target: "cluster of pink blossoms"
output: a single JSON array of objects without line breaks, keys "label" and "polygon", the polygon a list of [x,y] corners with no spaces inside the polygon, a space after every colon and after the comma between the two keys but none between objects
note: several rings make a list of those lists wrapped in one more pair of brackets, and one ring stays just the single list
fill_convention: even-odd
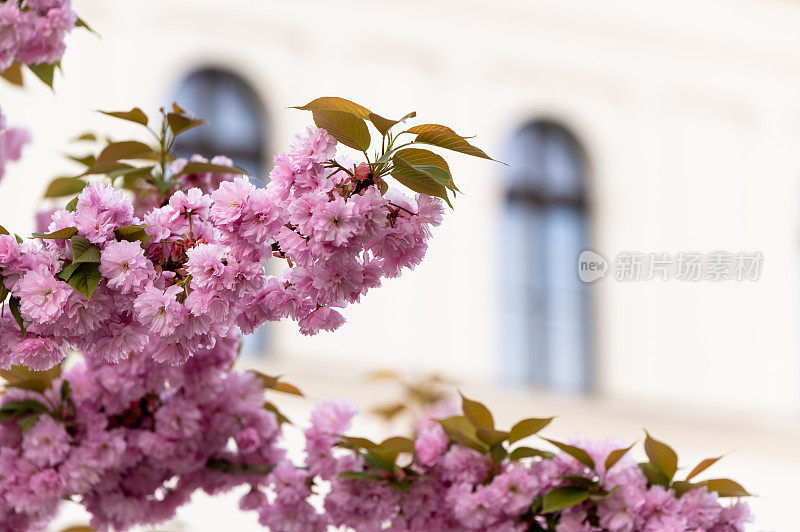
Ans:
[{"label": "cluster of pink blossoms", "polygon": [[[424,256],[431,227],[440,223],[443,211],[440,201],[421,194],[414,200],[392,190],[383,195],[365,178],[327,169],[322,164],[335,155],[335,141],[322,130],[310,128],[306,135],[297,137],[289,152],[278,156],[269,186],[257,189],[245,177],[223,180],[210,194],[199,188],[175,191],[164,205],[151,209],[139,218],[129,195],[100,182],[89,185],[79,196],[74,210],[56,210],[47,229],[52,232],[67,231],[68,238],[45,239],[43,247],[30,242],[20,243],[10,235],[0,235],[0,276],[7,290],[19,301],[19,314],[28,331],[21,337],[19,325],[7,315],[0,322],[0,367],[23,365],[33,369],[48,369],[62,360],[67,346],[81,351],[89,358],[117,362],[135,355],[174,365],[184,363],[195,350],[211,348],[218,339],[226,336],[235,324],[247,335],[269,320],[295,319],[304,335],[337,328],[345,321],[336,309],[356,301],[371,288],[378,286],[382,276],[397,276],[403,267],[414,267]],[[91,300],[64,281],[65,273],[88,263],[98,262]],[[266,274],[262,263],[275,256],[290,265],[278,276]],[[141,228],[143,238],[130,240],[130,230]],[[77,240],[81,243],[79,257],[73,256]]]},{"label": "cluster of pink blossoms", "polygon": [[0,4],[0,72],[5,70],[15,61],[26,65],[51,64],[60,61],[65,50],[64,38],[75,26],[77,18],[71,7],[71,0],[8,0]]},{"label": "cluster of pink blossoms", "polygon": [[[726,506],[704,488],[693,489],[679,497],[671,490],[649,485],[637,464],[625,457],[606,472],[601,465],[595,473],[566,453],[555,456],[493,463],[488,456],[451,442],[438,425],[424,431],[418,436],[404,486],[392,485],[385,472],[366,462],[362,455],[349,451],[336,452],[335,447],[341,434],[346,432],[356,409],[350,402],[334,400],[319,406],[312,415],[310,428],[306,430],[306,468],[292,468],[285,464],[264,481],[267,493],[281,487],[270,497],[257,485],[242,499],[241,508],[258,511],[262,524],[276,531],[292,530],[325,531],[330,526],[343,526],[360,531],[396,530],[401,531],[491,530],[501,531],[553,530],[560,532],[741,532],[750,515],[747,505],[739,500]],[[599,500],[590,500],[551,514],[552,522],[533,514],[531,508],[537,498],[577,477],[592,479],[598,472],[602,485],[611,495]],[[611,451],[620,448],[619,442],[608,441],[577,443],[599,464],[603,464]],[[324,514],[317,513],[306,499],[316,491],[324,491],[318,481],[330,482],[324,501]]]},{"label": "cluster of pink blossoms", "polygon": [[234,333],[216,343],[213,349],[198,351],[186,364],[177,367],[160,364],[147,357],[139,357],[113,364],[90,360],[75,366],[55,381],[53,389],[40,394],[13,388],[1,398],[6,406],[33,401],[41,405],[24,430],[21,423],[0,423],[0,531],[6,532],[43,529],[65,497],[80,502],[92,515],[92,525],[99,530],[124,530],[135,525],[157,524],[166,520],[200,488],[212,494],[242,483],[260,481],[269,470],[264,467],[284,461],[284,452],[275,446],[280,429],[273,413],[263,409],[263,385],[252,375],[228,370],[237,357],[238,336]]},{"label": "cluster of pink blossoms", "polygon": [[23,146],[30,141],[30,136],[27,130],[17,127],[8,127],[5,117],[0,110],[0,181],[4,178],[6,162],[19,160]]}]

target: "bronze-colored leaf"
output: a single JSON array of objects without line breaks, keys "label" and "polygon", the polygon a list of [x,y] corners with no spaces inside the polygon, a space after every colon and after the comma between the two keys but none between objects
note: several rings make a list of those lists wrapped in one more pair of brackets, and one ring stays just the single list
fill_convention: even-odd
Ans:
[{"label": "bronze-colored leaf", "polygon": [[686,480],[688,481],[697,475],[701,473],[713,465],[723,457],[721,456],[713,458],[708,458],[703,460],[687,475]]},{"label": "bronze-colored leaf", "polygon": [[11,83],[18,86],[23,86],[24,82],[21,65],[20,63],[15,61],[0,74],[2,77]]},{"label": "bronze-colored leaf", "polygon": [[462,401],[462,409],[466,417],[476,428],[483,427],[493,429],[494,427],[494,419],[489,409],[483,403],[469,399],[460,393]]},{"label": "bronze-colored leaf", "polygon": [[334,111],[347,113],[363,119],[369,119],[370,110],[356,103],[346,99],[338,97],[320,97],[310,102],[303,106],[294,106],[293,108],[301,110],[318,111]]},{"label": "bronze-colored leaf", "polygon": [[449,127],[437,124],[424,124],[409,128],[407,132],[417,134],[415,142],[428,144],[470,155],[491,160],[494,160],[483,151],[469,143],[466,138],[456,133]]},{"label": "bronze-colored leaf", "polygon": [[628,446],[630,447],[615,450],[610,452],[605,461],[604,465],[605,471],[609,471],[622,457],[630,451],[635,444],[635,443]]},{"label": "bronze-colored leaf", "polygon": [[176,136],[184,132],[199,126],[206,124],[206,121],[189,117],[183,114],[173,113],[167,113],[167,123],[174,136]]},{"label": "bronze-colored leaf", "polygon": [[210,163],[195,161],[189,161],[181,171],[177,173],[175,177],[182,175],[205,173],[218,174],[230,174],[245,175],[247,172],[243,169],[236,166],[226,166]]},{"label": "bronze-colored leaf", "polygon": [[68,227],[49,233],[33,233],[32,238],[49,239],[69,239],[76,235],[79,230],[75,227]]},{"label": "bronze-colored leaf", "polygon": [[476,428],[465,416],[453,416],[438,421],[448,437],[453,442],[471,448],[479,452],[484,453],[488,452],[488,447],[477,439]]},{"label": "bronze-colored leaf", "polygon": [[18,388],[39,392],[50,389],[53,381],[61,375],[61,366],[57,365],[50,369],[43,371],[35,371],[23,366],[12,366],[6,370],[0,370],[0,376],[6,381],[8,386]]},{"label": "bronze-colored leaf", "polygon": [[519,460],[523,458],[536,457],[540,457],[546,459],[550,459],[554,457],[554,453],[547,451],[542,450],[523,446],[524,447],[518,447],[511,452],[509,456],[511,460],[515,461]]},{"label": "bronze-colored leaf", "polygon": [[542,437],[546,441],[550,443],[571,456],[588,467],[594,469],[595,465],[594,461],[588,453],[584,450],[574,446],[559,442],[558,441]]},{"label": "bronze-colored leaf", "polygon": [[476,432],[477,438],[491,447],[501,443],[508,439],[509,433],[504,431],[500,431],[487,427],[477,427]]},{"label": "bronze-colored leaf", "polygon": [[711,492],[716,492],[719,497],[741,497],[752,496],[752,494],[748,493],[740,484],[730,479],[724,478],[719,479],[712,479],[700,482],[698,484],[707,488]]},{"label": "bronze-colored leaf", "polygon": [[100,111],[101,113],[124,120],[134,122],[145,126],[149,123],[147,116],[139,107],[135,107],[128,111]]},{"label": "bronze-colored leaf", "polygon": [[65,177],[59,177],[50,182],[44,194],[44,198],[54,198],[77,194],[81,192],[88,184],[87,182],[79,178]]},{"label": "bronze-colored leaf", "polygon": [[517,423],[510,429],[509,443],[512,444],[524,438],[537,433],[551,423],[554,418],[550,417],[551,418],[528,418]]},{"label": "bronze-colored leaf", "polygon": [[89,174],[103,174],[124,168],[127,165],[121,165],[119,161],[128,160],[139,159],[154,153],[153,149],[146,144],[136,141],[124,141],[120,142],[113,142],[107,145],[100,153],[95,164],[84,173]]},{"label": "bronze-colored leaf", "polygon": [[325,130],[338,141],[348,147],[362,151],[369,149],[371,139],[368,128],[364,120],[348,112],[333,110],[316,110],[312,112],[314,121],[317,126]]},{"label": "bronze-colored leaf", "polygon": [[667,444],[654,438],[645,430],[646,437],[645,444],[645,451],[652,464],[659,470],[670,480],[672,480],[678,468],[678,457],[674,450]]}]

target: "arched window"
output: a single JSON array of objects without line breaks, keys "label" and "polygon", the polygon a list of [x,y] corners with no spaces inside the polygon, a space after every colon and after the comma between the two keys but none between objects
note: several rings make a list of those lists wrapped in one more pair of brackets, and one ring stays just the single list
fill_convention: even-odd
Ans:
[{"label": "arched window", "polygon": [[196,152],[208,158],[221,154],[230,157],[234,163],[248,171],[251,175],[263,178],[266,155],[265,115],[260,101],[255,92],[243,79],[231,72],[214,68],[208,68],[192,72],[180,85],[173,99],[197,117],[208,121],[209,125],[196,128],[179,136],[174,149],[178,155],[188,157]]},{"label": "arched window", "polygon": [[574,136],[562,126],[550,121],[535,121],[524,126],[513,136],[508,153],[507,194],[503,230],[505,260],[503,275],[503,330],[505,361],[509,379],[562,391],[578,391],[589,389],[591,369],[588,348],[588,310],[586,289],[577,276],[577,257],[585,247],[587,238],[586,183],[587,166],[584,151]]}]

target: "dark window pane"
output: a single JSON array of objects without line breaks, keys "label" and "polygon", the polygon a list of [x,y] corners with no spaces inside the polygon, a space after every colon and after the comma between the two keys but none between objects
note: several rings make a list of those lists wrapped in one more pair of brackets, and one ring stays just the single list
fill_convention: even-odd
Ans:
[{"label": "dark window pane", "polygon": [[265,155],[264,113],[260,102],[252,88],[243,80],[231,72],[217,69],[204,69],[193,73],[186,78],[177,90],[175,99],[183,107],[198,117],[208,121],[209,125],[196,128],[180,136],[176,142],[175,150],[178,155],[187,156],[197,153],[209,158],[220,154],[230,156],[235,163],[257,176],[263,176]]},{"label": "dark window pane", "polygon": [[588,348],[587,300],[585,290],[576,273],[576,260],[586,243],[585,181],[586,167],[583,151],[577,141],[565,128],[553,122],[539,121],[527,125],[519,130],[510,143],[508,157],[510,167],[507,177],[508,197],[503,227],[504,249],[509,250],[503,275],[504,318],[504,349],[507,354],[509,378],[561,390],[582,390],[588,388],[590,375]]}]

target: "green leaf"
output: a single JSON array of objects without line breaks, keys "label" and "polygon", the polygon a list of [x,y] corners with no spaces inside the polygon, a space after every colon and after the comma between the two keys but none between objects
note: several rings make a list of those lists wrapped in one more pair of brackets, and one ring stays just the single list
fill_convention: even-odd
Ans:
[{"label": "green leaf", "polygon": [[635,443],[628,446],[630,447],[615,450],[610,452],[605,461],[604,466],[606,472],[610,470],[622,457],[630,451],[635,444]]},{"label": "green leaf", "polygon": [[364,120],[345,111],[327,110],[316,110],[312,112],[314,121],[317,126],[325,130],[338,141],[346,146],[362,151],[369,149],[371,139],[368,128]]},{"label": "green leaf", "polygon": [[80,265],[81,264],[76,262],[72,262],[69,264],[64,266],[59,273],[58,277],[64,281],[69,281],[70,278],[75,272]]},{"label": "green leaf", "polygon": [[356,103],[346,99],[337,97],[320,97],[303,106],[294,106],[293,108],[301,110],[318,111],[329,111],[344,112],[363,119],[369,119],[370,110]]},{"label": "green leaf", "polygon": [[206,124],[206,120],[195,119],[179,113],[169,113],[167,116],[167,124],[175,137],[184,132],[199,126]]},{"label": "green leaf", "polygon": [[363,457],[366,462],[373,467],[390,473],[394,473],[395,465],[393,461],[382,455],[372,451],[363,451]]},{"label": "green leaf", "polygon": [[71,386],[68,380],[64,379],[62,383],[60,391],[61,399],[62,401],[66,401],[70,399],[71,393]]},{"label": "green leaf", "polygon": [[10,293],[8,289],[6,288],[4,284],[2,275],[0,275],[0,304],[2,304]]},{"label": "green leaf", "polygon": [[509,443],[512,444],[522,439],[537,433],[551,423],[554,418],[550,417],[551,418],[528,418],[517,423],[510,429]]},{"label": "green leaf", "polygon": [[516,461],[524,458],[535,457],[540,457],[546,459],[550,459],[556,456],[555,454],[548,451],[527,447],[518,447],[511,452],[509,456],[511,460]]},{"label": "green leaf", "polygon": [[618,490],[620,486],[616,486],[609,491],[592,492],[590,495],[590,500],[595,501],[599,501],[604,500],[608,498],[612,495]]},{"label": "green leaf", "polygon": [[676,496],[679,498],[690,490],[700,487],[700,485],[691,483],[687,481],[676,481],[671,484],[671,488],[675,491]]},{"label": "green leaf", "polygon": [[0,225],[0,234],[9,235],[10,235],[10,233],[7,229]]},{"label": "green leaf", "polygon": [[670,480],[672,480],[678,468],[678,459],[677,455],[673,449],[665,443],[653,438],[645,431],[646,436],[645,445],[645,451],[652,464]]},{"label": "green leaf", "polygon": [[22,73],[21,64],[15,61],[10,66],[0,73],[2,77],[14,85],[20,86],[24,86],[24,81]]},{"label": "green leaf", "polygon": [[577,447],[573,446],[550,439],[542,437],[542,438],[590,468],[594,469],[595,465],[594,461],[586,451]]},{"label": "green leaf", "polygon": [[431,174],[407,162],[396,154],[393,158],[393,167],[391,174],[395,179],[413,191],[441,198],[452,208],[450,201],[447,194],[447,188],[436,180]]},{"label": "green leaf", "polygon": [[53,89],[54,72],[59,63],[54,63],[52,64],[46,63],[40,64],[29,64],[28,67],[35,75],[49,87]]},{"label": "green leaf", "polygon": [[135,241],[139,241],[146,245],[152,237],[146,233],[144,225],[126,225],[118,228],[114,230],[115,235],[118,240],[122,240],[134,242]]},{"label": "green leaf", "polygon": [[49,239],[69,239],[76,235],[79,230],[75,227],[68,227],[49,233],[33,233],[32,238]]},{"label": "green leaf", "polygon": [[431,151],[417,148],[407,148],[397,152],[396,155],[408,163],[427,173],[439,183],[454,191],[458,190],[453,181],[449,166],[443,157]]},{"label": "green leaf", "polygon": [[375,473],[368,472],[362,471],[345,471],[338,474],[338,478],[347,479],[367,479],[384,480],[385,476]]},{"label": "green leaf", "polygon": [[21,332],[21,337],[25,337],[26,329],[20,310],[20,299],[16,297],[11,297],[9,300],[9,308],[12,315],[20,328]]},{"label": "green leaf", "polygon": [[81,179],[75,178],[62,177],[52,180],[44,194],[44,198],[53,198],[76,194],[80,193],[88,184],[87,182]]},{"label": "green leaf", "polygon": [[94,262],[80,263],[72,274],[67,282],[78,292],[84,295],[90,300],[102,277],[99,270],[99,264]]},{"label": "green leaf", "polygon": [[477,439],[476,428],[465,416],[453,416],[445,419],[437,420],[440,424],[448,437],[453,442],[471,448],[479,452],[484,454],[488,451],[488,447]]},{"label": "green leaf", "polygon": [[575,486],[564,486],[555,488],[544,495],[541,513],[546,514],[565,509],[582,503],[589,497],[590,493],[588,489]]},{"label": "green leaf", "polygon": [[462,401],[462,409],[467,419],[476,427],[494,428],[494,420],[490,411],[486,406],[479,402],[469,399],[460,393]]},{"label": "green leaf", "polygon": [[417,134],[415,142],[428,144],[473,156],[491,160],[494,160],[483,151],[469,143],[466,138],[457,134],[451,128],[438,124],[423,124],[408,129],[407,132]]},{"label": "green leaf", "polygon": [[75,27],[78,28],[83,28],[96,35],[99,35],[85,20],[79,17],[76,20]]},{"label": "green leaf", "polygon": [[27,433],[27,432],[39,419],[42,414],[37,412],[36,414],[32,414],[22,418],[19,421],[19,425],[23,432],[23,433]]},{"label": "green leaf", "polygon": [[477,437],[491,447],[503,442],[509,437],[509,433],[504,431],[499,431],[492,428],[484,427],[478,427],[476,430]]},{"label": "green leaf", "polygon": [[589,489],[596,487],[597,483],[593,480],[583,476],[577,475],[563,475],[561,478],[566,481],[569,485],[581,487]]},{"label": "green leaf", "polygon": [[66,204],[65,209],[69,212],[75,212],[77,209],[78,198],[77,196],[74,198],[69,202]]},{"label": "green leaf", "polygon": [[[508,453],[504,446],[500,443],[491,446],[489,453],[492,460],[495,464],[498,464],[504,460],[508,455]],[[483,430],[482,428],[478,430]]]},{"label": "green leaf", "polygon": [[714,458],[708,458],[703,460],[687,475],[686,480],[688,481],[697,475],[701,473],[713,465],[723,457],[721,456]]},{"label": "green leaf", "polygon": [[741,485],[730,479],[723,478],[719,479],[712,479],[700,482],[699,485],[707,488],[709,492],[716,492],[719,497],[741,497],[752,496],[752,494],[748,493]]},{"label": "green leaf", "polygon": [[146,114],[138,107],[135,107],[128,111],[98,111],[104,114],[124,120],[134,122],[146,126],[148,125],[148,119]]},{"label": "green leaf", "polygon": [[247,174],[247,171],[236,166],[225,166],[217,164],[189,161],[181,171],[177,173],[175,177],[182,175],[203,173],[220,174],[234,174],[243,175]]},{"label": "green leaf", "polygon": [[22,418],[37,412],[41,413],[49,411],[48,407],[41,402],[34,399],[24,399],[22,400],[7,403],[0,407],[0,423],[4,423],[10,421]]},{"label": "green leaf", "polygon": [[71,240],[72,259],[73,263],[99,263],[101,260],[101,251],[99,247],[91,243],[87,238],[80,236],[74,236]]},{"label": "green leaf", "polygon": [[660,485],[668,488],[671,480],[661,471],[651,463],[645,462],[638,465],[650,484],[656,485]]}]

